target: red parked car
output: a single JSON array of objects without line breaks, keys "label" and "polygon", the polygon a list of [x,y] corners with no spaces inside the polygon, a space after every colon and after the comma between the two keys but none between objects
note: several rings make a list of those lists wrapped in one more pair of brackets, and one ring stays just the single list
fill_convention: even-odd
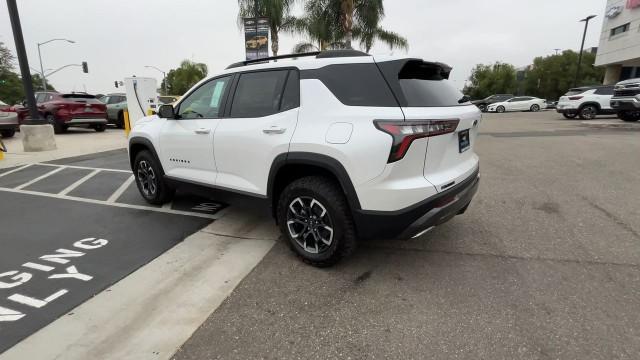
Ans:
[{"label": "red parked car", "polygon": [[[85,127],[93,128],[98,132],[106,131],[107,121],[106,105],[100,101],[93,95],[82,93],[65,93],[65,94],[54,92],[37,92],[35,95],[38,109],[40,113],[54,128],[56,134],[62,133],[72,126]],[[28,114],[28,110],[24,107],[15,109],[18,114],[21,125]]]}]

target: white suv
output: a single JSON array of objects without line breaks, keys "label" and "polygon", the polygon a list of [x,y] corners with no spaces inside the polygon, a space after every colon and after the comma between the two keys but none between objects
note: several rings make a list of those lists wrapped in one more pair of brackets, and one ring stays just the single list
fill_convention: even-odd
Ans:
[{"label": "white suv", "polygon": [[[304,261],[317,266],[331,265],[354,250],[358,239],[415,237],[465,211],[479,185],[479,164],[474,149],[481,112],[447,81],[451,68],[445,65],[412,58],[374,57],[361,52],[344,50],[282,56],[234,64],[222,72],[199,82],[174,106],[163,105],[157,114],[138,121],[129,137],[129,156],[139,190],[148,203],[159,204],[169,201],[176,186],[190,185],[228,191],[263,199],[270,205],[276,221],[291,247]],[[296,57],[295,61],[268,61]]]},{"label": "white suv", "polygon": [[570,89],[564,96],[560,97],[559,101],[556,107],[558,113],[562,113],[565,118],[572,119],[578,116],[584,120],[590,120],[594,118],[598,115],[613,114],[617,112],[609,105],[614,94],[614,86],[590,86]]}]

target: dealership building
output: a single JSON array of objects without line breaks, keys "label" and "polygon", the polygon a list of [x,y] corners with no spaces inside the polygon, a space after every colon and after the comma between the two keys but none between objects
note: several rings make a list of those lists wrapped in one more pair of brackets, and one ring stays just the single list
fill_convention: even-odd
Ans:
[{"label": "dealership building", "polygon": [[640,0],[608,0],[606,8],[595,65],[605,67],[606,69],[604,84],[614,84],[619,81],[631,78],[640,77]]}]

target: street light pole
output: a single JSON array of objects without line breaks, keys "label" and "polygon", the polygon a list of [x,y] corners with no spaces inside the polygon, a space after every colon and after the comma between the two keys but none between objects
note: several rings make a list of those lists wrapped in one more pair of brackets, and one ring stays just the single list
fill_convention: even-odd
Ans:
[{"label": "street light pole", "polygon": [[61,38],[55,38],[57,39],[53,39],[40,43],[37,44],[39,60],[40,64],[41,74],[42,85],[43,91],[47,91],[46,84],[46,79],[43,68],[42,56],[41,55],[41,50],[40,48],[41,46],[54,41],[66,41],[70,43],[75,43],[75,41]]},{"label": "street light pole", "polygon": [[28,109],[30,116],[29,124],[41,124],[45,123],[40,117],[36,105],[33,86],[27,58],[17,5],[15,0],[7,0],[7,5],[16,48],[17,55]]},{"label": "street light pole", "polygon": [[579,21],[581,22],[585,22],[585,26],[582,41],[581,47],[579,55],[578,66],[576,71],[576,75],[574,83],[574,87],[577,87],[578,82],[580,74],[582,60],[584,48],[584,45],[588,28],[589,21],[597,16],[595,15],[591,15]]},{"label": "street light pole", "polygon": [[154,66],[152,66],[146,65],[145,68],[151,68],[156,70],[162,73],[163,75],[163,86],[165,94],[163,95],[168,95],[167,89],[166,72]]}]

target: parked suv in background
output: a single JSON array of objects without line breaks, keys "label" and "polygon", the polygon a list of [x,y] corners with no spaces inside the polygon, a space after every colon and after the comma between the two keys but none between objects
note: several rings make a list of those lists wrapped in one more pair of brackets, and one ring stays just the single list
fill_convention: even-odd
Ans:
[{"label": "parked suv in background", "polygon": [[124,110],[127,110],[126,94],[122,93],[114,93],[103,96],[99,100],[106,104],[106,110],[107,114],[108,122],[115,125],[119,128],[124,128]]},{"label": "parked suv in background", "polygon": [[[106,109],[106,105],[100,101],[96,99],[94,95],[83,93],[68,93],[64,94],[55,92],[37,92],[35,96],[38,110],[43,117],[52,125],[56,134],[62,133],[72,126],[93,128],[96,132],[101,132],[105,131],[107,122]],[[17,109],[20,121],[22,122],[28,114],[28,109],[24,107]]]},{"label": "parked suv in background", "polygon": [[496,94],[488,97],[484,99],[472,101],[472,103],[478,107],[482,112],[486,112],[488,108],[488,106],[495,103],[502,102],[506,101],[512,98],[514,98],[514,94]]},{"label": "parked suv in background", "polygon": [[621,120],[632,122],[640,120],[640,78],[621,81],[615,85],[614,95],[611,101],[611,106]]},{"label": "parked suv in background", "polygon": [[[129,156],[140,194],[151,204],[161,204],[169,201],[177,185],[190,185],[234,192],[265,200],[271,207],[277,223],[292,249],[307,262],[317,266],[331,265],[354,250],[357,239],[416,237],[466,211],[479,185],[479,161],[474,149],[481,112],[447,81],[451,68],[445,65],[413,58],[381,57],[346,50],[281,56],[234,64],[222,72],[197,83],[175,106],[162,105],[158,114],[138,120],[129,137]],[[267,61],[297,56],[296,61]]]},{"label": "parked suv in background", "polygon": [[589,120],[594,118],[598,115],[609,114],[614,114],[616,111],[611,108],[610,104],[614,91],[614,86],[589,86],[570,89],[564,96],[560,97],[559,101],[556,107],[556,111],[568,119],[572,119],[578,116],[584,120]]}]

